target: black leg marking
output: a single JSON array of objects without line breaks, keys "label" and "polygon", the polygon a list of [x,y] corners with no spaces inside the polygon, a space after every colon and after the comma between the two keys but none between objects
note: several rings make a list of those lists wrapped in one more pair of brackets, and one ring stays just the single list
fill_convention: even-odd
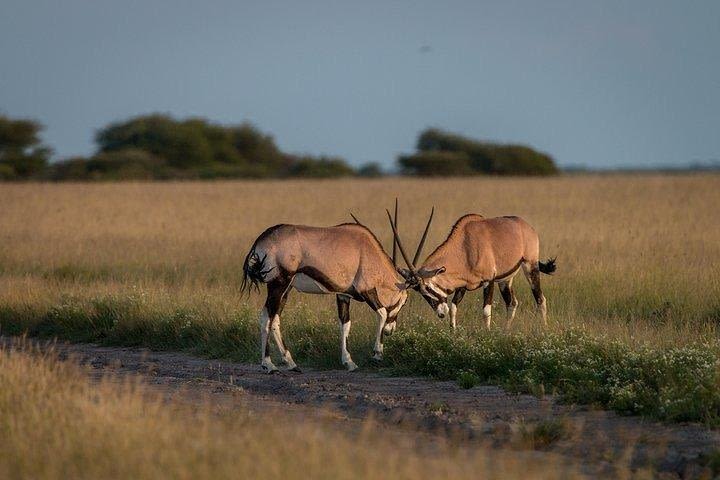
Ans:
[{"label": "black leg marking", "polygon": [[509,308],[512,306],[512,302],[514,295],[512,288],[509,284],[502,284],[500,287],[500,291],[503,299],[507,308]]},{"label": "black leg marking", "polygon": [[484,288],[483,293],[483,305],[484,307],[490,305],[492,305],[494,290],[494,284],[495,283],[491,282]]},{"label": "black leg marking", "polygon": [[538,268],[533,268],[529,273],[528,277],[533,295],[535,300],[538,305],[542,304],[544,299],[541,288],[540,283],[540,272]]},{"label": "black leg marking", "polygon": [[461,287],[455,291],[455,293],[452,299],[452,303],[456,305],[457,307],[462,300],[467,290],[465,287]]},{"label": "black leg marking", "polygon": [[347,323],[350,319],[349,309],[350,307],[350,300],[346,297],[342,295],[336,295],[337,306],[338,310],[338,316],[341,323],[343,324]]},{"label": "black leg marking", "polygon": [[289,283],[286,281],[278,279],[267,284],[267,298],[265,303],[265,307],[268,317],[267,336],[263,353],[263,358],[270,357],[270,341],[269,337],[272,331],[275,316],[280,314],[287,300],[289,289]]},{"label": "black leg marking", "polygon": [[378,311],[382,306],[380,303],[379,298],[377,292],[375,288],[363,293],[363,297],[365,301],[374,311]]}]

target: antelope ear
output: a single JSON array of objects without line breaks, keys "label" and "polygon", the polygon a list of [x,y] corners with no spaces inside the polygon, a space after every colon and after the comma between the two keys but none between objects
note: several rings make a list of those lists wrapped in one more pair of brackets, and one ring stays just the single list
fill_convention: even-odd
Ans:
[{"label": "antelope ear", "polygon": [[433,277],[446,271],[446,268],[443,266],[436,269],[431,270],[427,270],[421,269],[418,273],[419,276],[424,279]]}]

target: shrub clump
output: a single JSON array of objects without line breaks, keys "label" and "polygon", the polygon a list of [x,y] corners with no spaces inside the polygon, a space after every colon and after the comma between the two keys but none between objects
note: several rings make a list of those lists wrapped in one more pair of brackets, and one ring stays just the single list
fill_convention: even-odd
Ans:
[{"label": "shrub clump", "polygon": [[417,142],[417,153],[408,155],[402,155],[397,159],[402,172],[409,175],[432,176],[455,176],[472,174],[519,175],[550,175],[558,173],[554,160],[546,154],[524,145],[502,144],[480,141],[432,128],[421,132]]},{"label": "shrub clump", "polygon": [[464,389],[469,389],[480,384],[480,379],[478,375],[473,372],[463,371],[458,375],[457,382],[460,387]]},{"label": "shrub clump", "polygon": [[281,151],[272,136],[265,134],[249,123],[224,126],[199,118],[177,119],[160,113],[135,117],[108,125],[97,133],[95,140],[98,146],[98,152],[89,158],[77,157],[64,160],[52,165],[46,175],[55,180],[119,180],[180,179],[254,178],[309,177],[334,177],[354,175],[356,171],[341,158],[298,156]]}]

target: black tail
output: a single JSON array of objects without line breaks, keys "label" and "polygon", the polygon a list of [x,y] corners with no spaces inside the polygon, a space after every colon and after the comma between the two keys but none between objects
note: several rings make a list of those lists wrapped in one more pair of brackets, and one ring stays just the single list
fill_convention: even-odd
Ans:
[{"label": "black tail", "polygon": [[243,275],[240,287],[241,295],[254,289],[259,292],[259,284],[264,282],[265,277],[274,267],[265,270],[265,262],[267,255],[264,255],[261,259],[255,251],[255,246],[253,246],[248,254],[245,258],[243,265]]},{"label": "black tail", "polygon": [[539,262],[539,268],[540,272],[544,274],[551,275],[556,271],[556,257],[549,259],[545,262]]}]

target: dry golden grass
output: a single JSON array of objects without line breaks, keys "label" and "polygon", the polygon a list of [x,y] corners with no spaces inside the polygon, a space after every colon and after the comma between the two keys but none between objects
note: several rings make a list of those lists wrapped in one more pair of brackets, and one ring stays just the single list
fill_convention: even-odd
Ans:
[{"label": "dry golden grass", "polygon": [[461,448],[437,440],[431,447],[418,445],[411,437],[387,433],[370,423],[355,432],[344,431],[320,419],[296,423],[296,418],[272,409],[262,409],[262,415],[246,409],[229,412],[215,411],[208,405],[197,407],[165,400],[137,382],[113,383],[107,380],[92,383],[80,368],[71,363],[58,361],[52,355],[24,350],[4,350],[0,349],[0,478],[57,479],[257,478],[272,479],[316,478],[321,479],[386,478],[412,479],[435,478],[577,478],[581,475],[557,456],[547,455],[540,457],[519,452]]},{"label": "dry golden grass", "polygon": [[[349,210],[369,225],[389,247],[391,238],[384,211],[399,196],[401,232],[412,249],[433,204],[437,215],[428,240],[428,251],[444,238],[455,219],[465,213],[523,216],[540,232],[542,257],[558,255],[558,274],[543,279],[552,330],[583,329],[590,335],[633,344],[674,347],[703,341],[718,346],[716,325],[720,319],[720,175],[609,175],[527,179],[402,179],[310,181],[242,181],[204,183],[45,184],[0,184],[0,330],[38,326],[38,333],[64,333],[83,340],[82,329],[93,328],[87,338],[164,348],[192,348],[201,342],[203,353],[257,361],[255,316],[262,297],[241,298],[238,293],[242,261],[253,239],[267,227],[282,222],[329,225],[349,220]],[[150,399],[134,386],[90,385],[78,371],[45,358],[17,354],[0,356],[0,477],[52,478],[65,477],[250,477],[262,471],[264,478],[309,476],[314,478],[472,476],[487,470],[489,477],[527,476],[528,466],[496,453],[456,461],[458,456],[423,457],[402,446],[396,450],[376,439],[356,441],[319,424],[293,425],[283,421],[268,422],[248,414],[219,419],[204,411],[189,414],[183,407]],[[283,317],[286,343],[325,366],[339,366],[334,298],[293,294]],[[353,304],[353,357],[361,364],[370,351],[373,315],[366,306]],[[468,294],[460,309],[460,347],[485,334],[480,326],[481,294]],[[522,333],[538,327],[524,279],[517,278],[520,308],[514,327]],[[432,311],[414,294],[401,315],[399,329],[412,329],[419,317],[432,318]],[[714,401],[700,399],[690,418],[710,421],[697,411],[715,412]],[[558,476],[553,468],[538,467],[537,475]],[[503,308],[496,302],[495,322],[503,322]]]},{"label": "dry golden grass", "polygon": [[[454,220],[467,211],[491,216],[509,214],[524,216],[540,233],[542,257],[558,255],[559,270],[554,278],[543,278],[553,328],[582,325],[586,329],[631,341],[669,342],[714,338],[714,325],[720,318],[720,240],[720,175],[597,175],[540,179],[484,178],[427,180],[407,179],[304,181],[238,181],[203,183],[35,184],[0,184],[0,305],[54,305],[63,297],[88,298],[111,294],[123,296],[141,291],[151,303],[202,304],[217,313],[236,311],[248,302],[237,297],[242,260],[253,239],[267,227],[279,223],[329,225],[350,220],[349,210],[370,226],[387,246],[391,238],[384,211],[399,196],[401,232],[412,249],[432,204],[436,206],[436,218],[428,240],[428,251],[443,239]],[[300,303],[324,321],[333,323],[334,299],[293,294],[287,314]],[[532,299],[523,278],[517,279],[521,304],[518,328],[531,328],[538,322],[531,314]],[[460,308],[460,324],[477,324],[479,295],[469,295]],[[431,316],[428,307],[414,298],[402,317]],[[372,317],[365,307],[354,306],[353,317],[368,320]],[[496,303],[495,322],[503,322],[503,305]],[[256,294],[250,302],[257,306],[261,300]]]}]

